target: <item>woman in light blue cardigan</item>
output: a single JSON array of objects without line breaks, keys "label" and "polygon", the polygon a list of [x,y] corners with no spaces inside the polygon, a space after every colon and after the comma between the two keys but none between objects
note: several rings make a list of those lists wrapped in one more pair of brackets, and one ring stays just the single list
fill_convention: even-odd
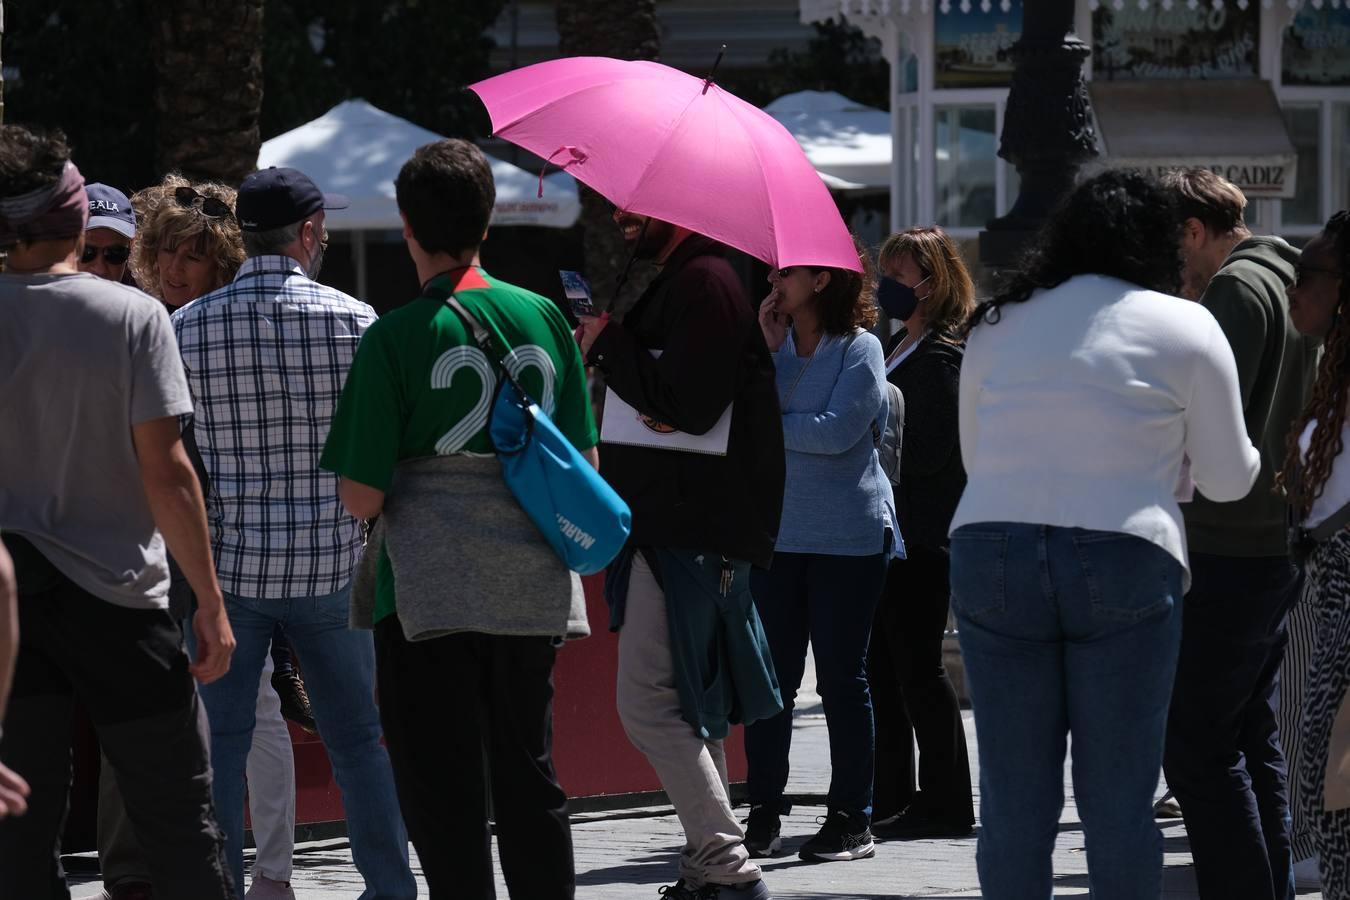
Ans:
[{"label": "woman in light blue cardigan", "polygon": [[770,273],[773,289],[760,307],[760,324],[774,357],[786,448],[786,479],[782,520],[771,569],[752,571],[751,588],[770,646],[784,701],[781,714],[746,727],[750,814],[745,843],[752,856],[772,856],[781,849],[780,816],[788,811],[785,801],[794,696],[802,678],[808,640],[815,654],[817,678],[830,735],[832,770],[826,819],[819,832],[801,847],[800,856],[814,860],[850,860],[873,855],[870,827],[875,734],[865,665],[871,624],[891,557],[902,552],[890,483],[877,456],[876,439],[889,416],[882,345],[867,329],[877,322],[870,260],[862,253],[863,274],[839,269],[793,266]]}]

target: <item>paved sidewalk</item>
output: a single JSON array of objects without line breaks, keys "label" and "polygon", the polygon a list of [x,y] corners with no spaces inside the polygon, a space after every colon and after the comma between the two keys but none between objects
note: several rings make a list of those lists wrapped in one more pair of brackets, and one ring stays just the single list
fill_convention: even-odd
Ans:
[{"label": "paved sidewalk", "polygon": [[[798,806],[783,824],[786,854],[765,863],[767,883],[776,898],[874,900],[909,898],[940,900],[981,896],[975,869],[975,838],[879,844],[875,858],[848,863],[808,864],[795,857],[796,848],[816,830],[815,817],[824,814],[824,806]],[[673,881],[682,832],[671,808],[665,807],[579,815],[574,818],[573,832],[580,900],[658,900],[658,887]],[[345,841],[328,841],[298,846],[293,886],[298,900],[356,900],[363,888]],[[817,699],[808,692],[801,699],[794,734],[793,769],[789,792],[823,797],[830,777],[827,732]],[[1066,773],[1066,803],[1055,853],[1056,897],[1088,896],[1083,835]],[[1183,824],[1178,821],[1160,822],[1165,838],[1164,900],[1190,900],[1197,897]],[[72,888],[76,899],[98,897],[98,884],[88,883]],[[966,725],[973,767],[975,755],[973,720],[967,710]],[[1299,900],[1320,900],[1320,892],[1303,892]],[[498,873],[498,896],[508,897]]]}]

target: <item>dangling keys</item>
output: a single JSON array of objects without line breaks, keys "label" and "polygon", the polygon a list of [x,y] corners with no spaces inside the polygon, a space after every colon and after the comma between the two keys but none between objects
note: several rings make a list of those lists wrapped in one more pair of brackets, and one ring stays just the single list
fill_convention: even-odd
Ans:
[{"label": "dangling keys", "polygon": [[720,593],[724,599],[729,595],[733,583],[734,575],[734,568],[732,563],[727,557],[723,556],[721,560]]}]

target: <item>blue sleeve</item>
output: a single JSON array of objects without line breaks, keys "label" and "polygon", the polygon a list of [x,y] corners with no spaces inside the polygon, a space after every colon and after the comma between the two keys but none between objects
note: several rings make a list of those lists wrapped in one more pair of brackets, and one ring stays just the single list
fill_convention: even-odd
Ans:
[{"label": "blue sleeve", "polygon": [[873,423],[887,410],[883,386],[885,379],[885,365],[879,341],[869,333],[863,333],[853,340],[846,350],[843,365],[825,409],[817,412],[785,413],[783,417],[784,443],[786,449],[800,452],[830,455],[842,453],[853,447],[864,434],[870,433]]}]

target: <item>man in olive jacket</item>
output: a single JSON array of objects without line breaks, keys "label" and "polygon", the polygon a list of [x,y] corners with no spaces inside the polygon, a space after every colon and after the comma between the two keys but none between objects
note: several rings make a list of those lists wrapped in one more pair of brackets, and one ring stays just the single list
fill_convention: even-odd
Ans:
[{"label": "man in olive jacket", "polygon": [[[730,808],[723,738],[728,721],[749,721],[781,709],[771,661],[749,590],[749,565],[768,566],[779,526],[785,473],[783,437],[773,362],[758,326],[753,305],[718,243],[684,228],[618,211],[614,217],[639,258],[653,259],[662,270],[622,323],[587,317],[578,332],[584,357],[604,372],[609,389],[658,427],[704,436],[733,407],[725,455],[608,443],[602,430],[601,472],[633,509],[632,551],[610,570],[613,625],[620,626],[617,702],[621,719],[632,742],[648,757],[679,816],[688,840],[680,861],[680,881],[663,893],[667,900],[766,900],[769,895],[743,844],[743,830]],[[730,643],[746,648],[712,672],[701,672],[701,684],[727,688],[717,703],[689,695],[690,672]]]},{"label": "man in olive jacket", "polygon": [[1201,897],[1205,900],[1285,900],[1293,896],[1287,773],[1277,727],[1278,674],[1286,645],[1285,618],[1294,597],[1299,573],[1289,554],[1285,503],[1273,490],[1275,472],[1282,466],[1289,429],[1303,407],[1314,375],[1317,346],[1299,335],[1289,320],[1286,290],[1295,280],[1299,251],[1277,237],[1252,236],[1242,220],[1246,199],[1238,188],[1206,169],[1187,169],[1169,174],[1168,183],[1180,196],[1183,212],[1184,292],[1213,313],[1233,349],[1248,434],[1261,453],[1261,471],[1248,497],[1231,503],[1215,503],[1199,495],[1184,507],[1193,586],[1183,602],[1183,636],[1170,714],[1164,761],[1165,774],[1185,817]]}]

